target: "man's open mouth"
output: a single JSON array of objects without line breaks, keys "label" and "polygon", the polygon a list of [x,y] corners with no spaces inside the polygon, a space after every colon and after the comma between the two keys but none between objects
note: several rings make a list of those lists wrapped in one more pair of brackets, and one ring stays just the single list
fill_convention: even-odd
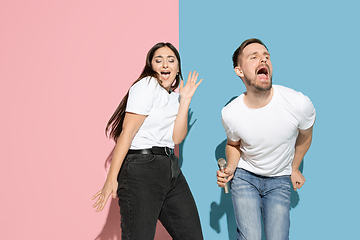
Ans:
[{"label": "man's open mouth", "polygon": [[268,75],[268,69],[264,66],[265,67],[260,67],[262,68],[258,69],[257,73],[258,75],[261,74]]},{"label": "man's open mouth", "polygon": [[261,78],[267,78],[269,74],[269,69],[265,66],[260,66],[257,71],[257,73],[256,71],[257,75]]}]

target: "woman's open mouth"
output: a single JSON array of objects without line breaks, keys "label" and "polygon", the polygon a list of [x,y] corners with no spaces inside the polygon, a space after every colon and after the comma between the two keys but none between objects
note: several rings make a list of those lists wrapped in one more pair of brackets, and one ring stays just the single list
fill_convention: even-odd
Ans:
[{"label": "woman's open mouth", "polygon": [[170,76],[170,71],[161,71],[161,75],[164,80],[167,80]]}]

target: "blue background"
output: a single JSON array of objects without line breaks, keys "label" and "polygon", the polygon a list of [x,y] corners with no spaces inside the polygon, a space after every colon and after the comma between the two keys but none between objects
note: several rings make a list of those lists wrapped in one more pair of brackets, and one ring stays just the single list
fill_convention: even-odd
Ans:
[{"label": "blue background", "polygon": [[291,194],[291,218],[290,239],[358,239],[359,212],[357,187],[360,164],[358,152],[359,143],[358,136],[359,90],[360,84],[359,69],[360,51],[358,46],[360,42],[359,27],[359,1],[236,1],[232,0],[210,1],[180,0],[180,49],[184,79],[189,71],[196,70],[204,80],[198,89],[192,101],[190,119],[191,128],[188,135],[180,149],[180,157],[183,161],[182,168],[192,190],[198,206],[205,239],[236,239],[236,228],[230,194],[225,195],[216,183],[217,158],[224,157],[224,149],[226,136],[221,123],[220,111],[229,100],[245,91],[242,81],[234,74],[231,57],[234,51],[245,39],[255,37],[261,39],[269,49],[274,70],[273,83],[283,85],[302,92],[312,100],[317,112],[312,145],[304,159],[302,167],[306,182],[302,189]]}]

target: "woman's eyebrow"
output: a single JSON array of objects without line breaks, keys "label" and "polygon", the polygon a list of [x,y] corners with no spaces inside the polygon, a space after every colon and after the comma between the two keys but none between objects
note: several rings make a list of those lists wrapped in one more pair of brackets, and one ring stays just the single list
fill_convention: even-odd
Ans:
[{"label": "woman's eyebrow", "polygon": [[[153,57],[155,58],[162,58],[165,56],[159,55],[157,56]],[[168,57],[174,58],[176,57],[172,55],[169,55],[164,57],[166,57],[170,58]]]}]

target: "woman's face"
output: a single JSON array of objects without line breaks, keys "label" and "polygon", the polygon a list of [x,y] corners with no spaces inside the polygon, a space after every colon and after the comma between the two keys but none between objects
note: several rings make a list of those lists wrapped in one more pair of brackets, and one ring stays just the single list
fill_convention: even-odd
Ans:
[{"label": "woman's face", "polygon": [[165,46],[164,47],[157,49],[155,52],[151,62],[153,70],[158,73],[160,80],[162,86],[168,91],[170,91],[171,86],[175,79],[176,75],[177,75],[179,70],[178,61],[174,53],[169,47]]}]

